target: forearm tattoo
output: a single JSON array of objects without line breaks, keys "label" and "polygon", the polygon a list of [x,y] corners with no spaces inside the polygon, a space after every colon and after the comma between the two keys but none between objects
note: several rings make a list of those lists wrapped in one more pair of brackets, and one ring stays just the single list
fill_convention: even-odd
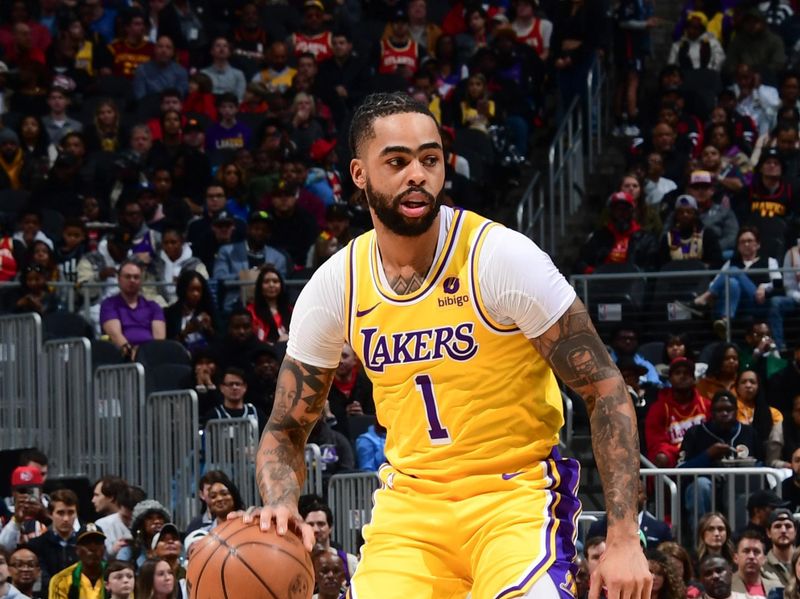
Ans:
[{"label": "forearm tattoo", "polygon": [[260,441],[256,459],[256,479],[265,506],[284,504],[296,505],[306,474],[304,454],[306,440],[321,414],[333,379],[334,369],[323,369],[308,365],[287,357],[283,362],[278,377],[273,410]]},{"label": "forearm tattoo", "polygon": [[622,520],[635,521],[637,513],[636,493],[639,464],[639,447],[635,413],[625,384],[617,368],[596,332],[586,309],[578,299],[573,304],[555,325],[543,335],[531,342],[548,362],[557,376],[584,399],[589,411],[594,454],[603,485],[609,524]]}]

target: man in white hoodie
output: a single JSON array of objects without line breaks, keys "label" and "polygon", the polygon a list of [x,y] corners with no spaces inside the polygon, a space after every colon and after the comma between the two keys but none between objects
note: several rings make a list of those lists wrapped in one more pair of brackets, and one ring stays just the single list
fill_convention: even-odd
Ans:
[{"label": "man in white hoodie", "polygon": [[180,274],[184,271],[195,271],[207,280],[210,278],[207,269],[201,260],[193,255],[191,244],[185,242],[184,235],[180,228],[174,225],[167,224],[162,231],[161,246],[155,261],[156,274],[158,281],[164,284],[161,289],[161,294],[170,305],[177,300],[175,284]]}]

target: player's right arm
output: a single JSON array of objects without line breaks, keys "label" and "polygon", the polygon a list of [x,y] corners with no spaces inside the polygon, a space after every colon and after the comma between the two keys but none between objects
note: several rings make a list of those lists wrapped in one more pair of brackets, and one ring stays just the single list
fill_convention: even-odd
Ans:
[{"label": "player's right arm", "polygon": [[256,457],[256,479],[263,502],[260,519],[261,530],[269,530],[274,517],[278,534],[285,534],[289,520],[294,519],[303,533],[304,540],[309,551],[313,545],[315,535],[304,525],[298,511],[298,502],[306,475],[305,454],[306,440],[321,414],[332,382],[335,368],[318,368],[286,356],[278,376],[273,410],[260,441]]}]

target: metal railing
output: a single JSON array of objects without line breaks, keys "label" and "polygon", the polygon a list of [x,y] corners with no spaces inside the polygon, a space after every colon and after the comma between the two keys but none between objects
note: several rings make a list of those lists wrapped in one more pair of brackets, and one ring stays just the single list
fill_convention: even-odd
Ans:
[{"label": "metal railing", "polygon": [[[723,295],[715,300],[724,303],[723,315],[731,315],[731,278],[740,276],[742,271],[734,272],[727,270],[704,270],[633,272],[580,274],[570,275],[570,281],[583,303],[589,308],[590,314],[595,323],[612,323],[630,320],[631,314],[625,314],[626,307],[634,311],[637,319],[659,323],[675,324],[682,321],[688,323],[697,319],[680,303],[690,301],[692,297],[706,290],[713,279],[718,276],[723,278]],[[769,274],[780,271],[783,276],[796,276],[800,268],[781,268],[777,269],[749,269],[743,272],[749,275]],[[735,319],[744,314],[737,314],[726,320],[726,340],[731,341],[731,326]],[[662,330],[649,326],[649,333],[664,336],[674,330],[671,326]],[[766,314],[766,304],[759,308]],[[608,286],[609,281],[620,284]],[[660,286],[659,281],[667,282]]]},{"label": "metal railing", "polygon": [[596,58],[586,78],[586,94],[573,99],[558,127],[548,150],[548,163],[546,180],[539,171],[534,174],[519,202],[516,211],[516,224],[517,230],[534,240],[543,249],[552,255],[556,248],[557,241],[564,236],[567,220],[580,206],[586,191],[586,167],[592,170],[603,148],[603,136],[607,121],[605,113],[608,104],[605,98],[608,90],[608,80],[600,60]]},{"label": "metal railing", "polygon": [[328,503],[334,515],[333,538],[342,545],[345,551],[352,554],[358,554],[362,541],[361,532],[364,525],[368,524],[371,520],[373,505],[373,494],[381,487],[381,482],[376,472],[362,472],[358,473],[333,475],[329,480],[328,493]]},{"label": "metal railing", "polygon": [[259,497],[255,475],[255,458],[258,442],[258,425],[249,418],[210,419],[206,424],[202,434],[205,451],[205,470],[220,470],[225,472],[237,486],[246,505],[258,505]]},{"label": "metal railing", "polygon": [[37,415],[43,413],[39,388],[40,383],[36,366],[42,346],[41,319],[38,314],[22,314],[18,315],[0,317],[0,433],[2,437],[0,448],[29,447],[44,440],[40,435],[41,423]]},{"label": "metal railing", "polygon": [[177,390],[150,394],[146,401],[144,435],[140,442],[143,455],[145,489],[172,512],[173,520],[180,529],[184,529],[195,514],[196,502],[194,495],[200,474],[200,444],[198,406],[197,396],[194,390]]},{"label": "metal railing", "polygon": [[324,491],[323,482],[323,467],[320,447],[316,444],[310,443],[305,446],[306,477],[304,483],[302,491],[303,494],[313,494],[319,496],[323,496]]},{"label": "metal railing", "polygon": [[53,474],[59,476],[89,475],[94,457],[90,434],[86,434],[98,418],[92,386],[91,347],[89,340],[81,337],[49,341],[44,344],[42,355],[42,409],[40,413],[42,433],[38,447],[51,457],[50,469]]},{"label": "metal railing", "polygon": [[100,366],[95,370],[94,379],[95,416],[94,425],[89,427],[91,443],[88,464],[89,476],[93,481],[110,472],[132,483],[142,485],[155,464],[146,464],[140,445],[144,432],[145,388],[144,367],[138,363]]},{"label": "metal railing", "polygon": [[[662,520],[669,518],[672,523],[673,535],[679,543],[694,543],[698,521],[705,512],[718,511],[723,512],[734,530],[746,524],[746,500],[751,493],[762,488],[770,488],[780,496],[781,492],[780,482],[787,476],[782,470],[764,467],[735,467],[731,468],[642,468],[639,473],[647,481],[651,478],[654,482],[653,497],[655,504],[655,516]],[[709,505],[703,505],[703,488],[709,492],[704,496],[709,500]]]}]

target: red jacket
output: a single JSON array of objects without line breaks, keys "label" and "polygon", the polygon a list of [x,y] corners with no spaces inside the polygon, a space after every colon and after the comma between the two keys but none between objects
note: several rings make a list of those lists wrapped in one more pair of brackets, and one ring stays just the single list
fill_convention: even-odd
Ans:
[{"label": "red jacket", "polygon": [[659,391],[657,401],[650,407],[645,420],[646,455],[652,462],[657,454],[662,453],[668,457],[670,468],[675,466],[685,432],[691,427],[704,422],[710,417],[710,402],[695,389],[693,399],[687,403],[680,403],[675,400],[672,388],[667,388]]}]

